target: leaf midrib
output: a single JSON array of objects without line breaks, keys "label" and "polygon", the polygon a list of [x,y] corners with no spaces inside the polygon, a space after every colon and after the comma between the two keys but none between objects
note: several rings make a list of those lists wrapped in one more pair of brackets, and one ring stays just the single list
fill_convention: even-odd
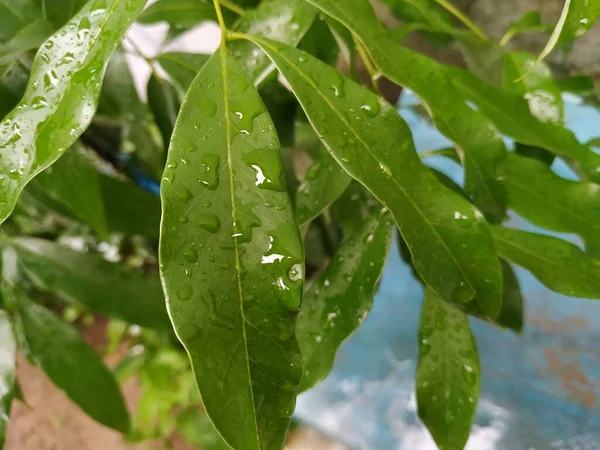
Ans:
[{"label": "leaf midrib", "polygon": [[[339,118],[341,122],[345,125],[361,144],[378,165],[380,162],[367,144],[356,132],[328,99],[321,91],[318,86],[301,71],[285,56],[267,42],[256,36],[251,36],[253,40],[269,48],[276,53],[292,67],[322,98],[330,108]],[[414,208],[422,218],[426,225],[430,228],[434,235],[439,241],[457,268],[463,279],[476,295],[476,290],[465,275],[461,267],[448,247],[437,231],[426,217],[418,206],[407,193],[394,177],[390,177],[407,200],[412,204]]]},{"label": "leaf midrib", "polygon": [[[231,124],[229,106],[228,72],[227,68],[228,61],[228,52],[223,44],[220,50],[222,70],[222,75],[223,97],[225,113],[225,118],[227,157],[230,192],[230,196],[234,235],[238,234],[237,219],[235,201],[236,196],[235,189],[235,179],[233,171],[233,161]],[[248,347],[248,342],[246,328],[247,319],[246,321],[243,300],[243,291],[241,281],[241,271],[240,254],[238,242],[237,235],[234,240],[235,267],[238,291],[238,299],[242,321],[241,321],[249,385],[253,417],[252,417],[256,432],[255,437],[256,448],[260,450],[259,433],[259,429],[257,419],[254,391],[251,381],[252,377],[250,367],[250,357]]]}]

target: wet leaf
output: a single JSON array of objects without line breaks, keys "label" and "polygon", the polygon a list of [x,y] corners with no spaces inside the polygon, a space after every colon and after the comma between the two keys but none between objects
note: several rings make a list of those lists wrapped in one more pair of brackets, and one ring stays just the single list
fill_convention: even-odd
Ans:
[{"label": "wet leaf", "polygon": [[0,359],[0,448],[3,447],[13,398],[16,392],[15,376],[16,364],[16,342],[11,323],[8,315],[4,311],[0,311],[0,353],[2,357]]},{"label": "wet leaf", "polygon": [[587,255],[578,247],[568,242],[553,237],[497,226],[493,226],[492,230],[499,254],[508,260],[528,270],[549,289],[567,296],[600,299],[600,260]]},{"label": "wet leaf", "polygon": [[571,158],[578,162],[581,168],[590,179],[600,180],[600,156],[578,141],[574,134],[569,130],[551,122],[543,122],[538,119],[542,116],[548,120],[556,117],[556,110],[553,106],[549,111],[543,103],[539,109],[530,111],[531,104],[524,98],[517,94],[512,94],[495,88],[481,81],[471,74],[461,71],[453,81],[455,86],[463,93],[466,99],[474,103],[479,110],[492,119],[497,127],[504,133],[521,143],[546,149],[556,154]]},{"label": "wet leaf", "polygon": [[427,289],[421,313],[419,332],[419,359],[417,368],[416,383],[418,414],[439,447],[448,450],[462,450],[468,440],[480,392],[481,374],[477,349],[466,315],[445,302],[430,289]]},{"label": "wet leaf", "polygon": [[70,147],[89,124],[95,111],[101,83],[107,61],[131,22],[144,5],[145,0],[92,0],[63,28],[45,42],[34,60],[27,90],[21,102],[0,124],[0,151],[3,157],[0,163],[0,171],[5,175],[0,181],[0,222],[4,221],[11,213],[21,191],[31,179],[58,159],[65,150]]},{"label": "wet leaf", "polygon": [[303,225],[309,222],[319,215],[345,192],[351,182],[351,178],[342,169],[325,148],[319,148],[318,154],[318,158],[308,170],[302,183],[298,189],[296,199],[296,214],[299,225]]},{"label": "wet leaf", "polygon": [[380,210],[368,218],[360,229],[354,234],[339,248],[325,272],[315,281],[305,296],[297,323],[296,334],[302,354],[304,371],[300,391],[306,390],[325,378],[331,370],[338,347],[361,325],[371,308],[378,281],[383,269],[391,239],[392,223],[390,214],[385,210]]},{"label": "wet leaf", "polygon": [[19,309],[19,313],[28,347],[33,357],[52,381],[59,388],[88,415],[100,423],[123,433],[127,433],[129,429],[129,416],[116,380],[97,354],[83,340],[76,329],[61,320],[49,311],[28,301],[22,300]]},{"label": "wet leaf", "polygon": [[100,254],[82,253],[46,240],[31,238],[20,238],[12,242],[18,256],[19,264],[25,269],[26,273],[39,288],[52,291],[65,300],[81,304],[96,312],[120,319],[132,324],[169,330],[170,326],[166,313],[160,283],[158,279],[143,275],[117,263],[107,262]]},{"label": "wet leaf", "polygon": [[526,219],[539,226],[547,229],[559,232],[575,233],[581,236],[587,245],[595,246],[600,243],[600,186],[594,183],[578,182],[564,179],[555,174],[547,165],[540,161],[511,154],[507,161],[505,173],[505,180],[509,193],[509,200],[511,208]]},{"label": "wet leaf", "polygon": [[188,351],[207,413],[225,440],[234,448],[270,450],[282,447],[295,403],[295,393],[301,377],[301,358],[294,334],[303,286],[304,268],[302,245],[284,180],[279,144],[272,121],[251,81],[231,54],[219,50],[205,65],[188,92],[177,121],[161,186],[161,196],[163,208],[160,251],[161,272],[171,318],[180,339]]},{"label": "wet leaf", "polygon": [[170,140],[180,106],[175,88],[166,80],[162,79],[153,73],[151,76],[147,86],[147,92],[148,102],[156,123],[160,131],[163,138],[164,149],[168,149]]},{"label": "wet leaf", "polygon": [[81,146],[77,145],[70,149],[51,167],[37,176],[32,182],[35,187],[53,200],[59,203],[68,210],[70,214],[87,224],[103,239],[107,239],[109,232],[103,204],[98,173],[84,155]]},{"label": "wet leaf", "polygon": [[[415,266],[425,281],[449,301],[467,302],[478,292],[485,303],[481,306],[493,317],[499,312],[501,298],[501,277],[499,264],[494,254],[493,245],[482,214],[466,201],[443,187],[422,163],[415,152],[409,128],[393,107],[363,87],[342,76],[326,64],[303,52],[276,42],[256,37],[249,37],[268,54],[292,88],[317,134],[332,156],[348,174],[363,184],[392,213],[411,251]],[[483,282],[484,277],[492,283]]]},{"label": "wet leaf", "polygon": [[458,69],[440,64],[395,42],[383,28],[375,16],[371,6],[367,0],[348,0],[344,2],[333,0],[306,0],[321,10],[344,24],[359,38],[379,71],[388,78],[399,85],[413,90],[425,103],[438,130],[457,145],[464,155],[465,177],[465,190],[474,200],[475,205],[493,222],[501,221],[505,217],[506,193],[497,173],[498,167],[506,157],[506,149],[504,143],[492,124],[486,117],[470,108],[451,85]]},{"label": "wet leaf", "polygon": [[180,91],[182,95],[186,93],[189,87],[196,76],[210,57],[210,55],[190,53],[174,52],[170,53],[162,53],[157,59],[162,68],[169,74],[174,84]]},{"label": "wet leaf", "polygon": [[[311,26],[316,16],[316,11],[304,0],[274,0],[267,2],[262,2],[256,10],[250,11],[242,18],[235,28],[235,32],[252,34],[269,38],[294,46],[298,44]],[[255,46],[251,42],[241,40],[230,42],[229,46],[233,54],[250,77],[258,85],[264,81],[273,70],[269,58]]]}]

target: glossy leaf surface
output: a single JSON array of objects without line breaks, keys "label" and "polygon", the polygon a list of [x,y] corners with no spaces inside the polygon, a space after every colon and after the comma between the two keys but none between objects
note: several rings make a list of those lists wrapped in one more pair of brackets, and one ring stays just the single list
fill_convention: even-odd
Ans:
[{"label": "glossy leaf surface", "polygon": [[[252,34],[276,40],[293,46],[297,45],[313,23],[316,15],[316,10],[304,0],[275,0],[263,3],[255,10],[248,12],[235,27],[235,32]],[[268,57],[249,41],[239,40],[231,43],[230,47],[233,54],[256,85],[263,81],[272,71],[269,67],[271,63]]]},{"label": "glossy leaf surface", "polygon": [[210,57],[210,55],[190,53],[174,52],[170,53],[162,53],[157,59],[163,69],[168,73],[176,87],[184,94],[187,90],[198,73]]},{"label": "glossy leaf surface", "polygon": [[16,346],[16,342],[11,322],[8,316],[4,311],[0,311],[0,413],[0,448],[3,447],[7,427],[13,398],[15,394]]},{"label": "glossy leaf surface", "polygon": [[20,305],[19,312],[27,344],[32,355],[55,385],[62,390],[87,414],[100,423],[123,433],[127,433],[129,429],[129,416],[116,380],[97,354],[85,342],[74,327],[62,321],[48,310],[27,301]]},{"label": "glossy leaf surface", "polygon": [[308,170],[302,183],[299,187],[297,192],[295,208],[299,225],[304,225],[322,213],[322,211],[339,198],[346,191],[352,179],[344,172],[328,152],[322,147],[318,152],[318,157],[314,163]]},{"label": "glossy leaf surface", "polygon": [[432,290],[428,288],[422,308],[419,332],[419,359],[417,369],[416,382],[417,403],[419,416],[427,427],[439,448],[450,450],[462,450],[468,440],[480,392],[481,375],[478,354],[467,316],[442,300]]},{"label": "glossy leaf surface", "polygon": [[104,208],[100,186],[98,173],[82,153],[82,147],[76,146],[67,151],[59,161],[36,177],[33,181],[37,190],[41,190],[44,194],[68,209],[72,215],[87,224],[103,238],[106,239],[109,233]]},{"label": "glossy leaf surface", "polygon": [[510,206],[519,214],[528,220],[541,227],[560,232],[575,233],[581,236],[587,245],[596,246],[600,241],[600,188],[597,184],[567,180],[556,175],[547,165],[540,161],[511,154],[507,161],[505,173],[505,180],[509,193]]},{"label": "glossy leaf surface", "polygon": [[188,351],[207,413],[226,441],[234,448],[270,450],[282,447],[295,403],[295,393],[301,377],[301,357],[294,335],[303,284],[303,249],[290,200],[286,192],[278,139],[272,122],[252,82],[232,55],[220,49],[206,64],[188,91],[177,122],[161,187],[163,209],[160,250],[161,273],[167,298],[169,312],[178,336]]},{"label": "glossy leaf surface", "polygon": [[568,296],[600,299],[600,260],[586,255],[581,249],[573,244],[556,238],[504,227],[494,226],[492,230],[498,251],[506,259],[528,270],[545,285],[552,290]]},{"label": "glossy leaf surface", "polygon": [[22,101],[0,124],[0,151],[3,157],[0,163],[0,171],[5,175],[0,181],[0,222],[4,221],[11,213],[22,189],[36,175],[57,160],[61,155],[77,138],[89,124],[95,111],[101,82],[108,59],[130,24],[145,4],[145,0],[92,0],[61,30],[47,40],[33,62],[29,83]]},{"label": "glossy leaf surface", "polygon": [[500,311],[501,277],[499,264],[494,255],[493,245],[482,214],[466,201],[441,185],[429,170],[420,161],[415,151],[409,128],[393,107],[366,89],[343,77],[332,68],[303,52],[276,42],[254,37],[254,41],[268,54],[292,88],[317,134],[330,153],[346,172],[365,186],[393,215],[410,249],[415,266],[425,282],[449,301],[465,302],[473,298],[477,291],[484,302],[482,306],[491,317]]},{"label": "glossy leaf surface", "polygon": [[160,283],[158,279],[142,275],[122,265],[104,260],[101,255],[77,252],[66,247],[45,240],[32,238],[21,238],[14,241],[14,246],[20,263],[30,277],[40,288],[53,291],[66,300],[82,304],[94,311],[124,320],[133,324],[164,329],[169,329]]},{"label": "glossy leaf surface", "polygon": [[337,349],[363,322],[371,308],[377,284],[385,263],[393,228],[390,214],[385,209],[376,212],[364,222],[363,226],[339,248],[325,272],[317,279],[305,295],[297,324],[296,333],[303,359],[303,375],[300,391],[306,390],[325,378],[331,370]]},{"label": "glossy leaf surface", "polygon": [[553,106],[549,112],[542,108],[534,113],[530,110],[530,105],[526,99],[517,94],[512,94],[495,88],[485,83],[468,73],[460,71],[453,81],[455,86],[464,94],[465,98],[474,103],[477,108],[493,120],[496,126],[505,134],[524,144],[540,147],[557,154],[572,158],[578,162],[586,175],[592,179],[600,180],[600,156],[578,141],[573,133],[569,130],[553,123],[539,121],[535,116],[551,118],[556,114],[556,110]]},{"label": "glossy leaf surface", "polygon": [[381,73],[399,85],[411,89],[424,101],[438,130],[457,145],[464,155],[464,164],[466,173],[465,186],[467,193],[473,197],[475,205],[491,220],[499,221],[505,216],[506,198],[504,189],[497,173],[498,167],[506,156],[506,148],[491,122],[481,114],[471,109],[451,86],[455,75],[455,69],[441,64],[396,43],[383,28],[375,16],[368,0],[349,0],[342,2],[334,0],[306,0],[344,24],[358,37]]}]

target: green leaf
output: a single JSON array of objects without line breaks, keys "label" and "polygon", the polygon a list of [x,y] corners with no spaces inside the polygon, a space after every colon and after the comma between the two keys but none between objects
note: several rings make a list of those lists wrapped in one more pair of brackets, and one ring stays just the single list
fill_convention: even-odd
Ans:
[{"label": "green leaf", "polygon": [[207,413],[225,440],[234,448],[272,450],[282,447],[295,402],[295,393],[301,377],[301,357],[294,334],[303,285],[303,251],[290,200],[286,192],[278,139],[267,111],[251,81],[230,53],[220,49],[206,64],[188,91],[177,122],[161,187],[162,215],[160,252],[161,272],[171,318],[180,339],[188,351]]},{"label": "green leaf", "polygon": [[416,388],[418,412],[419,416],[428,429],[438,446],[446,450],[462,450],[468,440],[480,392],[481,373],[476,345],[466,315],[445,302],[434,293],[431,289],[427,289],[422,309],[419,333],[419,358],[416,379]]},{"label": "green leaf", "polygon": [[157,239],[159,235],[161,210],[160,202],[156,197],[131,183],[122,182],[113,178],[102,175],[100,179],[100,183],[107,222],[110,230],[127,234],[135,234],[144,236],[151,239]]},{"label": "green leaf", "polygon": [[497,87],[502,88],[503,82],[503,68],[505,60],[505,49],[493,42],[485,41],[474,35],[467,35],[461,37],[458,41],[466,63],[469,70],[481,79]]},{"label": "green leaf", "polygon": [[28,25],[43,18],[39,0],[0,0],[0,41],[8,41]]},{"label": "green leaf", "polygon": [[364,222],[363,226],[342,245],[334,256],[330,265],[305,295],[296,328],[296,334],[302,354],[304,371],[300,391],[306,390],[325,378],[331,370],[337,349],[363,322],[371,308],[377,284],[383,269],[391,239],[392,221],[389,213],[385,209],[376,212]]},{"label": "green leaf", "polygon": [[98,173],[83,153],[81,146],[77,145],[66,152],[62,158],[51,167],[37,176],[31,183],[40,191],[66,208],[72,215],[88,225],[97,232],[100,237],[107,240],[109,233],[101,192]]},{"label": "green leaf", "polygon": [[162,135],[164,148],[168,148],[180,105],[177,97],[177,93],[175,89],[167,80],[163,80],[153,73],[150,78],[147,87],[147,94],[149,106],[154,116],[155,121]]},{"label": "green leaf", "polygon": [[45,41],[47,37],[51,35],[53,31],[52,24],[48,21],[44,19],[40,19],[28,25],[18,32],[11,40],[0,46],[0,79],[7,72],[15,61],[25,52],[36,49]]},{"label": "green leaf", "polygon": [[12,213],[19,194],[31,179],[58,159],[64,151],[74,143],[77,138],[90,123],[95,110],[101,82],[108,59],[131,22],[144,5],[145,0],[92,0],[61,30],[47,40],[33,62],[28,88],[21,102],[0,124],[0,151],[3,157],[0,163],[0,171],[4,176],[0,183],[0,223]]},{"label": "green leaf", "polygon": [[582,75],[576,75],[574,76],[568,77],[555,80],[555,82],[561,90],[560,91],[574,93],[572,94],[583,96],[588,94],[593,93],[595,87],[594,80],[590,77]]},{"label": "green leaf", "polygon": [[498,252],[505,258],[518,265],[528,270],[549,289],[567,296],[600,299],[600,260],[587,255],[578,247],[573,244],[556,238],[493,225],[492,230]]},{"label": "green leaf", "polygon": [[164,53],[158,56],[157,60],[161,66],[170,76],[174,85],[179,89],[182,95],[186,93],[189,87],[196,76],[210,57],[210,55],[189,53],[173,52],[171,53]]},{"label": "green leaf", "polygon": [[397,84],[412,90],[424,101],[438,130],[457,145],[464,155],[465,175],[465,190],[474,200],[475,205],[493,222],[501,221],[505,217],[506,193],[496,170],[506,157],[506,148],[501,138],[489,120],[481,114],[471,109],[451,85],[458,69],[443,65],[396,43],[382,27],[375,15],[368,0],[348,0],[344,2],[333,0],[306,0],[327,14],[341,22],[358,37],[381,73]]},{"label": "green leaf", "polygon": [[58,388],[62,389],[85,413],[100,423],[123,433],[127,433],[129,429],[129,416],[116,380],[97,354],[83,340],[76,329],[62,321],[49,311],[28,301],[22,301],[19,310],[25,336],[30,352],[45,372]]},{"label": "green leaf", "polygon": [[[297,112],[297,103],[295,97],[280,83],[276,80],[272,80],[260,88],[259,93],[273,121],[282,147],[293,147],[295,138],[295,129]],[[291,181],[286,178],[286,181]]]},{"label": "green leaf", "polygon": [[578,182],[564,179],[555,174],[547,165],[540,161],[511,154],[507,161],[505,172],[505,180],[509,193],[510,206],[519,214],[536,225],[558,232],[576,233],[581,236],[587,245],[596,246],[600,241],[600,186],[592,183]]},{"label": "green leaf", "polygon": [[51,21],[56,29],[61,27],[70,19],[86,4],[87,0],[42,0],[42,9],[46,18]]},{"label": "green leaf", "polygon": [[25,90],[29,75],[28,71],[22,63],[18,61],[11,65],[11,66],[7,73],[2,77],[0,77],[0,119],[2,119],[18,104]]},{"label": "green leaf", "polygon": [[596,0],[565,0],[562,14],[546,46],[538,57],[538,62],[543,59],[558,45],[572,41],[580,37],[588,31],[594,24],[600,16],[600,3]]},{"label": "green leaf", "polygon": [[309,222],[318,216],[344,193],[350,184],[351,179],[326,150],[325,148],[320,147],[318,153],[318,157],[314,163],[308,170],[304,180],[298,189],[295,203],[297,220],[299,225],[303,225]]},{"label": "green leaf", "polygon": [[[273,39],[294,46],[299,43],[311,26],[316,16],[316,11],[304,0],[275,0],[267,2],[262,2],[258,8],[245,14],[235,28],[235,32],[253,34]],[[249,76],[258,85],[264,81],[272,71],[271,63],[268,57],[251,43],[243,40],[230,42],[229,46],[233,54]]]},{"label": "green leaf", "polygon": [[[169,23],[172,29],[179,31],[183,31],[191,28],[204,21],[217,21],[216,13],[212,2],[208,0],[159,0],[148,7],[140,16],[138,21],[143,24],[151,24],[163,21]],[[227,10],[223,10],[224,15],[229,23],[236,15]]]},{"label": "green leaf", "polygon": [[542,33],[551,32],[553,28],[552,25],[542,23],[540,13],[539,11],[528,11],[520,19],[512,23],[506,33],[500,41],[500,45],[504,46],[514,37],[520,34],[535,32]]},{"label": "green leaf", "polygon": [[217,433],[206,414],[197,408],[188,408],[179,413],[176,420],[178,433],[191,444],[199,447],[205,450],[229,450],[230,448]]},{"label": "green leaf", "polygon": [[559,124],[563,122],[564,105],[562,97],[562,91],[556,83],[548,66],[541,62],[536,64],[535,57],[527,52],[510,52],[506,54],[503,73],[503,86],[506,91],[520,95],[527,100],[531,112],[540,122],[551,122]]},{"label": "green leaf", "polygon": [[0,360],[0,448],[3,448],[12,402],[15,392],[16,387],[15,382],[16,358],[16,342],[11,323],[9,317],[4,311],[0,311],[0,348],[2,357]]},{"label": "green leaf", "polygon": [[331,205],[330,210],[335,222],[341,229],[344,239],[346,239],[359,229],[365,221],[380,205],[361,184],[353,180],[343,195]]},{"label": "green leaf", "polygon": [[392,213],[411,251],[416,268],[427,283],[449,301],[468,302],[477,292],[484,303],[482,307],[493,317],[499,312],[501,298],[501,274],[491,238],[482,214],[466,201],[442,186],[420,160],[415,151],[409,128],[393,107],[363,87],[345,78],[326,64],[303,52],[276,42],[256,37],[249,37],[268,54],[292,88],[317,134],[333,157],[348,174],[363,184]]},{"label": "green leaf", "polygon": [[17,253],[19,262],[33,282],[42,289],[53,291],[65,300],[81,304],[94,311],[142,326],[154,327],[166,330],[170,329],[159,280],[136,272],[120,264],[108,262],[100,254],[81,253],[46,240],[31,238],[20,238],[13,241],[13,245]]},{"label": "green leaf", "polygon": [[556,114],[554,108],[549,113],[543,109],[534,112],[530,111],[530,105],[526,99],[517,94],[512,94],[495,88],[481,81],[471,74],[461,71],[453,80],[454,85],[464,94],[465,99],[474,103],[477,108],[488,117],[492,119],[501,132],[521,143],[546,149],[556,154],[568,157],[577,161],[587,176],[591,179],[600,180],[600,156],[578,141],[574,134],[569,130],[551,122],[541,122],[535,116],[551,118]]}]

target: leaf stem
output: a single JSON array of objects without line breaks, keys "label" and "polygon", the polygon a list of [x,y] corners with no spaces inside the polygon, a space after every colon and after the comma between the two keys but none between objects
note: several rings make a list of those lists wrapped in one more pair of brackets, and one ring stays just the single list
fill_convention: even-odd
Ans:
[{"label": "leaf stem", "polygon": [[478,27],[465,15],[447,0],[435,0],[438,4],[444,8],[452,14],[476,35],[480,38],[486,41],[489,40],[482,30]]},{"label": "leaf stem", "polygon": [[224,51],[226,48],[226,41],[229,33],[225,24],[224,18],[222,12],[220,2],[223,0],[213,0],[214,5],[216,12],[219,24],[222,34],[220,46]]},{"label": "leaf stem", "polygon": [[376,92],[381,95],[378,83],[378,79],[381,77],[381,73],[377,71],[365,49],[353,33],[352,37],[355,44],[357,50],[369,74],[371,79],[371,83]]},{"label": "leaf stem", "polygon": [[222,7],[227,9],[235,13],[240,16],[246,15],[245,14],[245,10],[239,6],[228,0],[220,0],[220,4]]}]

